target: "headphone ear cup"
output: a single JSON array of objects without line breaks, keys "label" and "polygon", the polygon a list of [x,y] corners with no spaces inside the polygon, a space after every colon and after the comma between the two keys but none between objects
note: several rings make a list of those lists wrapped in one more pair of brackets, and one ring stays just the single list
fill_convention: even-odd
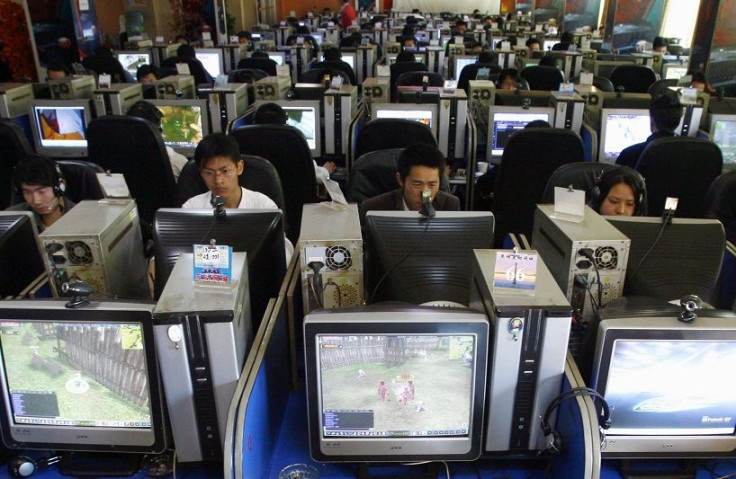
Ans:
[{"label": "headphone ear cup", "polygon": [[53,189],[55,196],[60,197],[64,195],[66,186],[62,172],[60,166],[53,159],[48,161],[52,161],[57,175],[57,179]]},{"label": "headphone ear cup", "polygon": [[600,192],[601,194],[599,183],[596,183],[590,191],[590,195],[591,199],[594,203],[598,201],[600,197]]},{"label": "headphone ear cup", "polygon": [[11,476],[17,478],[23,478],[31,476],[36,469],[36,464],[34,460],[27,456],[15,456],[8,461],[8,470]]}]

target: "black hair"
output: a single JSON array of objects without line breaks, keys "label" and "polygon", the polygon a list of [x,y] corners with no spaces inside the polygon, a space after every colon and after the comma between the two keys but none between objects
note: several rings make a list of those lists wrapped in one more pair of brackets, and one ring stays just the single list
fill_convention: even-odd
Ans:
[{"label": "black hair", "polygon": [[560,38],[560,42],[563,43],[571,43],[574,41],[574,37],[572,33],[568,31],[564,31],[561,35]]},{"label": "black hair", "polygon": [[696,71],[692,73],[691,79],[691,83],[694,82],[702,83],[707,84],[706,76],[705,76],[704,72],[700,71]]},{"label": "black hair", "polygon": [[64,64],[59,61],[55,61],[57,62],[52,62],[47,65],[47,72],[50,71],[59,71],[64,72],[65,76],[68,76],[70,73],[68,69]]},{"label": "black hair", "polygon": [[310,33],[310,31],[308,27],[302,25],[298,25],[296,28],[296,34],[301,35],[309,35]]},{"label": "black hair", "polygon": [[424,143],[410,145],[403,150],[399,156],[397,161],[398,171],[402,181],[408,176],[412,167],[417,166],[423,166],[438,169],[440,177],[445,169],[445,159],[443,154],[436,146]]},{"label": "black hair", "polygon": [[397,55],[396,59],[396,63],[402,63],[406,62],[408,63],[417,61],[416,60],[414,54],[411,52],[406,51],[402,49],[402,51]]},{"label": "black hair", "polygon": [[683,113],[683,109],[677,97],[673,94],[664,94],[652,100],[649,107],[650,116],[658,131],[666,131],[673,132],[678,126]]},{"label": "black hair", "polygon": [[184,59],[196,59],[195,48],[188,44],[182,44],[177,50],[177,57]]},{"label": "black hair", "polygon": [[514,81],[518,83],[519,77],[519,73],[517,69],[511,68],[508,68],[500,70],[496,83],[497,88],[501,86],[506,78],[512,77]]},{"label": "black hair", "polygon": [[541,47],[541,42],[535,37],[530,37],[525,43],[525,44],[527,47],[531,47],[531,45],[535,43],[540,45]]},{"label": "black hair", "polygon": [[144,119],[154,124],[157,128],[161,129],[161,122],[163,115],[159,109],[151,103],[145,100],[141,100],[134,103],[127,111],[125,115]]},{"label": "black hair", "polygon": [[60,179],[58,171],[53,160],[44,156],[32,154],[27,156],[22,160],[17,163],[13,171],[13,179],[14,187],[20,192],[23,184],[32,185],[36,185],[44,187],[53,187],[57,185]]},{"label": "black hair", "polygon": [[264,58],[268,59],[269,57],[268,53],[263,51],[256,51],[252,53],[251,58]]},{"label": "black hair", "polygon": [[540,59],[538,63],[539,66],[547,66],[558,67],[558,61],[556,57],[552,55],[548,54],[544,54]]},{"label": "black hair", "polygon": [[653,48],[656,48],[667,47],[667,42],[664,37],[658,36],[654,38],[653,43]]},{"label": "black hair", "polygon": [[495,53],[491,51],[484,50],[478,54],[478,58],[477,63],[488,64],[497,64],[497,57]]},{"label": "black hair", "polygon": [[414,28],[409,25],[405,25],[402,30],[401,35],[402,36],[413,36],[415,32],[414,29]]},{"label": "black hair", "polygon": [[461,19],[457,19],[455,23],[455,26],[467,26],[467,22]]},{"label": "black hair", "polygon": [[524,129],[543,128],[551,128],[551,127],[550,123],[544,120],[538,119],[536,120],[531,121],[525,125]]},{"label": "black hair", "polygon": [[619,184],[624,183],[631,187],[634,194],[635,205],[634,216],[646,216],[647,212],[646,195],[646,188],[644,179],[640,173],[629,167],[621,165],[607,171],[601,175],[597,183],[597,188],[588,205],[598,213],[601,206],[612,188]]},{"label": "black hair", "polygon": [[136,79],[139,83],[142,78],[150,74],[154,74],[158,80],[158,72],[155,66],[150,65],[146,64],[142,64],[144,65],[139,66],[136,72]]},{"label": "black hair", "polygon": [[199,169],[204,167],[209,160],[215,157],[223,156],[231,159],[235,165],[240,161],[240,151],[238,143],[233,137],[221,132],[209,134],[200,141],[195,150],[194,159]]},{"label": "black hair", "polygon": [[328,47],[323,50],[324,61],[332,62],[341,61],[341,53],[339,49],[334,47]]},{"label": "black hair", "polygon": [[253,118],[253,124],[264,124],[285,125],[288,118],[286,113],[281,106],[273,102],[269,102],[261,105],[256,111]]},{"label": "black hair", "polygon": [[238,38],[247,38],[248,40],[252,40],[252,36],[250,32],[248,31],[241,31],[237,33]]}]

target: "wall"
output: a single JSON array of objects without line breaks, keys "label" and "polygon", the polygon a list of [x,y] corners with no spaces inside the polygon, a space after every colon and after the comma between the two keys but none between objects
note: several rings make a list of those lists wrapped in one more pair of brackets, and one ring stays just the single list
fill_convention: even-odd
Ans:
[{"label": "wall", "polygon": [[97,17],[98,28],[101,33],[103,41],[106,41],[106,37],[118,35],[120,31],[119,18],[124,13],[123,4],[123,0],[99,0],[95,2],[95,6]]}]

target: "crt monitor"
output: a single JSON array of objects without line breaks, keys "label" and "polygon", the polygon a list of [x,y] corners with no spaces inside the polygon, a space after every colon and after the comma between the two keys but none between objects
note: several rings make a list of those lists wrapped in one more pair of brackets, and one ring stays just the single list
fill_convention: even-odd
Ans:
[{"label": "crt monitor", "polygon": [[689,66],[687,64],[673,63],[664,63],[662,67],[663,71],[662,76],[665,79],[673,79],[678,80],[683,76],[687,75]]},{"label": "crt monitor", "polygon": [[485,314],[465,309],[373,306],[366,308],[322,310],[306,316],[304,327],[307,404],[311,456],[318,461],[398,461],[473,460],[479,457],[487,364],[489,326]]},{"label": "crt monitor", "polygon": [[720,147],[723,157],[724,169],[731,170],[736,168],[736,115],[712,114],[710,117],[710,134],[713,141]]},{"label": "crt monitor", "polygon": [[36,224],[33,214],[29,211],[0,211],[0,271],[4,272],[0,277],[0,299],[19,296],[46,271],[37,235]]},{"label": "crt monitor", "polygon": [[487,249],[493,246],[494,218],[490,212],[437,211],[434,217],[427,218],[415,211],[369,211],[366,215],[365,224],[367,251],[366,282],[370,303],[381,301],[401,301],[414,304],[422,304],[432,302],[445,302],[467,305],[469,301],[473,249]]},{"label": "crt monitor", "polygon": [[[287,125],[294,127],[302,133],[306,140],[313,158],[318,158],[322,156],[321,137],[322,133],[320,124],[321,112],[321,100],[281,100],[272,102],[273,103],[280,105],[287,115]],[[256,111],[263,103],[272,103],[268,101],[257,101],[255,107]]]},{"label": "crt monitor", "polygon": [[601,112],[601,127],[599,162],[613,164],[623,149],[632,145],[643,142],[651,135],[650,119],[649,110],[643,109],[603,108]]},{"label": "crt monitor", "polygon": [[92,119],[92,109],[90,99],[80,100],[36,100],[31,103],[31,124],[36,153],[52,157],[87,157],[87,145],[86,130],[89,123]]},{"label": "crt monitor", "polygon": [[193,244],[209,244],[211,239],[215,240],[216,244],[232,246],[234,252],[247,252],[249,284],[254,286],[250,291],[252,316],[256,330],[266,308],[269,299],[277,297],[286,271],[283,218],[281,210],[247,209],[227,209],[225,217],[215,217],[212,210],[161,208],[156,213],[153,224],[155,267],[154,297],[159,298],[180,253],[193,253]]},{"label": "crt monitor", "polygon": [[138,68],[143,65],[152,65],[151,53],[144,51],[119,51],[115,53],[117,59],[126,71],[130,73],[133,79],[135,79]]},{"label": "crt monitor", "polygon": [[456,55],[453,59],[453,64],[454,80],[459,81],[461,73],[464,67],[468,65],[476,63],[477,59],[477,56],[463,55]]},{"label": "crt monitor", "polygon": [[401,104],[387,103],[371,103],[371,119],[385,118],[390,119],[407,119],[416,121],[428,127],[436,137],[439,123],[438,108],[436,104],[415,104],[405,103]]},{"label": "crt monitor", "polygon": [[198,144],[210,131],[207,100],[200,100],[183,99],[179,100],[147,100],[159,109],[163,116],[161,120],[162,131],[161,132],[165,145],[188,157],[192,157]]},{"label": "crt monitor", "polygon": [[736,366],[736,315],[731,311],[701,310],[691,325],[679,320],[677,311],[670,312],[650,310],[646,312],[626,311],[606,315],[599,325],[596,351],[594,357],[592,386],[603,395],[611,408],[610,425],[601,448],[602,456],[609,458],[676,458],[732,456],[736,450],[736,388],[730,379]]},{"label": "crt monitor", "polygon": [[286,62],[286,53],[282,51],[269,51],[267,52],[269,59],[270,59],[275,61],[277,65],[281,66],[285,64]]},{"label": "crt monitor", "polygon": [[[143,453],[159,453],[166,449],[166,432],[162,391],[154,345],[152,317],[153,304],[148,303],[95,301],[81,308],[70,309],[61,301],[10,300],[0,302],[0,388],[2,439],[7,446],[14,449]],[[99,464],[105,464],[105,458],[98,458]]]},{"label": "crt monitor", "polygon": [[223,53],[223,50],[219,48],[196,48],[195,53],[196,59],[200,61],[205,69],[213,79],[225,73]]},{"label": "crt monitor", "polygon": [[605,217],[609,222],[631,240],[623,296],[646,296],[672,300],[677,299],[687,294],[695,294],[713,305],[717,299],[717,284],[725,248],[725,233],[722,225],[718,220],[674,218],[671,223],[663,224],[662,219],[657,217]]},{"label": "crt monitor", "polygon": [[487,157],[491,163],[499,163],[508,140],[513,133],[526,127],[529,122],[538,120],[542,120],[552,124],[554,123],[554,109],[550,107],[531,107],[527,108],[507,106],[494,106],[490,111],[489,126],[487,148]]}]

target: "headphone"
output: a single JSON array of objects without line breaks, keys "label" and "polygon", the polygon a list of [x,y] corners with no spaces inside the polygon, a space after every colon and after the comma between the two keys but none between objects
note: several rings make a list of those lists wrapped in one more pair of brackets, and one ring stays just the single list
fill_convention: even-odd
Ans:
[{"label": "headphone", "polygon": [[546,438],[547,446],[541,453],[547,453],[551,455],[557,455],[561,454],[563,447],[563,442],[561,434],[550,425],[550,418],[552,414],[559,406],[564,401],[568,399],[586,395],[592,397],[595,402],[596,398],[600,403],[601,407],[601,413],[599,417],[599,429],[604,430],[609,428],[611,423],[609,405],[603,396],[595,390],[587,387],[579,387],[568,390],[556,397],[548,406],[543,416],[541,423],[541,427]]},{"label": "headphone", "polygon": [[[28,159],[39,159],[45,162],[55,170],[55,177],[51,179],[51,185],[55,197],[62,197],[64,194],[66,189],[66,185],[64,177],[60,167],[57,162],[47,157],[40,155],[29,155]],[[17,193],[19,197],[24,196],[18,184],[17,189]]]},{"label": "headphone", "polygon": [[623,165],[618,165],[616,167],[601,171],[596,180],[594,185],[590,191],[590,203],[599,207],[604,198],[601,198],[602,193],[601,188],[602,183],[611,175],[621,175],[630,181],[624,182],[633,188],[637,206],[636,211],[638,215],[645,215],[647,202],[645,181],[642,175],[634,169]]},{"label": "headphone", "polygon": [[31,476],[36,470],[43,470],[50,466],[60,462],[60,456],[42,457],[35,460],[31,457],[20,455],[22,456],[15,456],[8,461],[8,470],[11,477],[18,478],[23,478]]}]

